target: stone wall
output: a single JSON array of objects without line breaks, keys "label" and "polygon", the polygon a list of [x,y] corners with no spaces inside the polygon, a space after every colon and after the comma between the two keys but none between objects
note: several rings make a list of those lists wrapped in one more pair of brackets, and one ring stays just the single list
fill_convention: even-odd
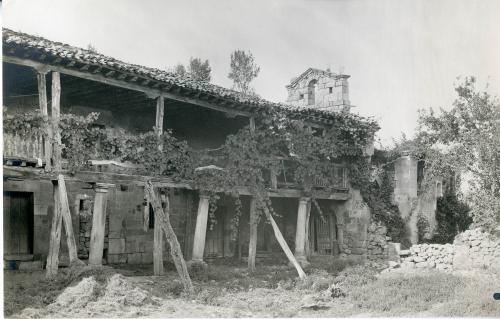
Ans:
[{"label": "stone wall", "polygon": [[348,255],[364,255],[367,253],[368,241],[368,227],[370,223],[371,216],[369,208],[363,199],[359,190],[353,189],[351,191],[351,198],[344,202],[335,202],[333,206],[336,213],[338,233],[338,242],[342,258]]},{"label": "stone wall", "polygon": [[[348,111],[350,105],[348,83],[349,75],[339,75],[331,72],[314,69],[311,69],[302,75],[298,80],[294,79],[291,85],[287,86],[288,94],[287,103],[300,107],[313,107],[334,111]],[[314,95],[314,104],[310,106],[309,101],[310,95]],[[311,80],[316,82],[312,92],[310,86]]]},{"label": "stone wall", "polygon": [[464,270],[477,268],[486,269],[492,269],[500,271],[500,238],[494,236],[486,233],[478,229],[469,230],[456,236],[454,242],[455,252],[453,262],[454,269],[464,269]]},{"label": "stone wall", "polygon": [[453,267],[453,259],[455,248],[453,245],[449,244],[442,245],[436,244],[421,244],[419,245],[414,245],[407,251],[409,254],[404,251],[401,266],[404,268],[434,268],[442,270],[451,270]]},{"label": "stone wall", "polygon": [[480,229],[473,229],[457,235],[453,244],[427,244],[413,245],[409,250],[401,251],[402,257],[401,268],[435,268],[441,270],[471,270],[475,269],[500,271],[500,239],[481,231]]},{"label": "stone wall", "polygon": [[406,225],[409,235],[407,239],[413,244],[418,243],[418,226],[417,228],[418,217],[421,216],[425,218],[429,224],[429,228],[428,233],[424,235],[430,239],[437,225],[435,214],[437,202],[437,198],[442,196],[442,182],[436,179],[428,189],[419,189],[418,182],[418,161],[409,155],[405,155],[396,160],[394,166],[394,180],[395,182],[393,198],[394,204],[397,205],[402,218],[406,221]]}]

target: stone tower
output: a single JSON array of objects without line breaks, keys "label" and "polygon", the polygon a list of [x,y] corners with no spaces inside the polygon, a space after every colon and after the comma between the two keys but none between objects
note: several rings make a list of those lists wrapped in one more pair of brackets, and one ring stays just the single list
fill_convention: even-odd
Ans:
[{"label": "stone tower", "polygon": [[287,103],[294,106],[303,107],[311,107],[328,111],[341,112],[349,112],[350,108],[348,81],[349,75],[341,74],[336,74],[327,70],[326,71],[312,68],[310,68],[294,79],[286,87],[288,91]]}]

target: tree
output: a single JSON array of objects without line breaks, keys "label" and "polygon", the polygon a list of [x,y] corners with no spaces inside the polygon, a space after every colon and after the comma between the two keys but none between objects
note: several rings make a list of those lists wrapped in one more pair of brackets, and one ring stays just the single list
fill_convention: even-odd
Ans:
[{"label": "tree", "polygon": [[462,173],[468,179],[468,193],[467,200],[470,206],[474,225],[491,231],[500,225],[500,105],[497,99],[485,92],[478,91],[475,86],[476,81],[474,77],[468,77],[455,89],[458,95],[450,111],[440,110],[440,114],[434,113],[432,109],[427,111],[421,110],[419,116],[419,125],[416,139],[417,143],[425,149],[426,175],[431,177],[446,174]]},{"label": "tree", "polygon": [[233,80],[233,88],[243,93],[248,94],[254,92],[250,86],[250,82],[258,75],[260,71],[260,67],[257,66],[254,61],[254,58],[251,52],[246,52],[242,50],[235,50],[231,55],[231,60],[230,64],[231,70],[228,75],[229,79]]},{"label": "tree", "polygon": [[173,73],[174,73],[180,76],[184,76],[187,73],[186,70],[185,66],[180,63],[178,63],[173,69]]},{"label": "tree", "polygon": [[210,82],[211,78],[211,68],[209,65],[209,61],[205,59],[204,63],[200,58],[195,58],[191,57],[189,63],[188,71],[191,76],[194,80],[205,82]]}]

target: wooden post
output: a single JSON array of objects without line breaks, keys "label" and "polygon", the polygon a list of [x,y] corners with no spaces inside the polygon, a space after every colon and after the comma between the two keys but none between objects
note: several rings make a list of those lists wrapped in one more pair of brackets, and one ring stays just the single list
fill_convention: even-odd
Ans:
[{"label": "wooden post", "polygon": [[147,181],[145,185],[149,198],[149,200],[152,204],[154,211],[158,213],[158,220],[161,224],[167,240],[170,245],[171,255],[184,287],[185,291],[191,294],[194,290],[180,246],[174,231],[170,223],[169,216],[169,203],[167,199],[166,212],[162,208],[160,202],[155,195],[151,181]]},{"label": "wooden post", "polygon": [[161,94],[157,99],[156,110],[156,124],[155,124],[157,131],[158,135],[160,135],[163,133],[164,105],[164,98]]},{"label": "wooden post", "polygon": [[77,252],[77,248],[74,235],[72,222],[67,195],[66,187],[63,175],[59,173],[58,178],[58,185],[53,187],[58,190],[59,200],[59,209],[60,209],[66,233],[70,264],[71,266],[78,265],[83,265],[82,261],[78,259]]},{"label": "wooden post", "polygon": [[305,237],[305,254],[307,258],[310,258],[311,254],[310,243],[310,225],[311,205],[311,201],[308,201],[306,215],[306,223],[305,228],[306,226],[305,232],[306,230]]},{"label": "wooden post", "polygon": [[255,125],[255,119],[254,117],[250,117],[249,120],[249,124],[250,130],[253,134],[254,133],[256,128]]},{"label": "wooden post", "polygon": [[330,232],[331,244],[332,250],[331,252],[333,256],[337,256],[339,255],[339,251],[337,237],[336,227],[334,215],[332,214],[333,215],[329,215]]},{"label": "wooden post", "polygon": [[250,271],[255,271],[255,265],[257,242],[258,219],[258,216],[256,208],[256,202],[253,197],[250,202],[250,235],[249,244],[248,263],[248,267]]},{"label": "wooden post", "polygon": [[340,211],[338,211],[336,212],[337,232],[337,240],[339,252],[342,253],[343,251],[343,239],[344,235],[343,234],[344,220],[342,214],[344,212]]},{"label": "wooden post", "polygon": [[104,243],[105,223],[106,219],[107,195],[109,187],[113,186],[112,184],[96,183],[95,188],[96,196],[95,194],[92,222],[91,237],[90,241],[89,254],[89,265],[100,266],[102,265],[103,251]]},{"label": "wooden post", "polygon": [[59,72],[52,72],[52,95],[51,104],[52,128],[54,139],[53,153],[52,156],[55,170],[58,171],[62,170],[61,163],[61,136],[59,128],[60,114],[60,101],[61,91],[60,80],[60,76]]},{"label": "wooden post", "polygon": [[277,175],[278,175],[275,169],[271,168],[270,172],[271,186],[272,189],[276,189],[278,188]]},{"label": "wooden post", "polygon": [[197,217],[195,231],[193,246],[192,261],[199,262],[203,262],[203,258],[205,245],[206,234],[206,230],[208,218],[209,204],[209,196],[201,194],[199,200],[198,212]]},{"label": "wooden post", "polygon": [[54,189],[54,206],[50,237],[49,251],[47,259],[46,272],[47,279],[56,275],[58,270],[59,258],[60,243],[61,233],[62,219],[60,205],[60,198],[57,186],[54,184],[53,191]]},{"label": "wooden post", "polygon": [[159,276],[164,274],[163,255],[163,232],[161,222],[161,217],[158,211],[156,209],[154,212],[155,219],[154,220],[154,242],[153,253],[154,275]]},{"label": "wooden post", "polygon": [[299,198],[299,204],[297,216],[297,222],[295,242],[295,256],[298,261],[302,264],[307,264],[307,258],[305,253],[306,235],[307,205],[308,207],[309,198]]},{"label": "wooden post", "polygon": [[[38,70],[37,77],[38,83],[39,105],[40,110],[43,117],[48,123],[48,108],[47,97],[46,82],[46,78],[47,70]],[[51,134],[51,129],[50,124],[47,128],[47,136],[44,136],[44,142],[43,140],[45,152],[43,152],[43,158],[45,161],[45,170],[50,172],[51,166],[51,149],[52,149],[50,140]]]},{"label": "wooden post", "polygon": [[266,206],[264,206],[264,211],[266,215],[266,216],[271,223],[275,236],[278,242],[282,248],[291,263],[293,264],[297,271],[300,278],[302,279],[306,278],[306,275],[301,266],[297,261],[294,256],[287,244],[285,239],[283,237],[279,228],[273,218],[271,214]]}]

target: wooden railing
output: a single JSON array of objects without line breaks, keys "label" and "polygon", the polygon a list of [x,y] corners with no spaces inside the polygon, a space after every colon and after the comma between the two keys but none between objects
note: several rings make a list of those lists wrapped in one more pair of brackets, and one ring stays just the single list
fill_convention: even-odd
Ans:
[{"label": "wooden railing", "polygon": [[4,148],[3,146],[3,157],[5,158],[32,161],[38,161],[38,159],[44,160],[44,144],[43,137],[35,133],[27,136],[21,136],[17,134],[5,133],[3,135]]},{"label": "wooden railing", "polygon": [[[343,190],[348,188],[348,184],[347,167],[339,164],[334,164],[330,172],[330,176],[312,176],[311,178],[312,186],[318,188],[332,188],[339,189]],[[282,160],[282,169],[281,173],[277,177],[277,184],[278,188],[285,188],[297,186],[296,182],[293,178],[293,170],[289,168],[286,164],[287,160]]]}]

